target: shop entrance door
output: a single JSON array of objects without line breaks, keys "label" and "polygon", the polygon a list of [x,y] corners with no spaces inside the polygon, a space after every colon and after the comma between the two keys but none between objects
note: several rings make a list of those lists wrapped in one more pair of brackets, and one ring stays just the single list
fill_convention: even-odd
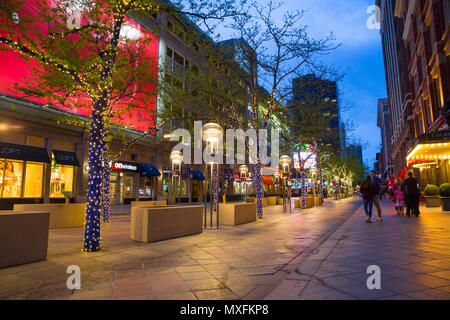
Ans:
[{"label": "shop entrance door", "polygon": [[113,205],[117,205],[118,203],[118,189],[119,191],[118,184],[118,174],[116,173],[111,173],[110,180],[110,204]]}]

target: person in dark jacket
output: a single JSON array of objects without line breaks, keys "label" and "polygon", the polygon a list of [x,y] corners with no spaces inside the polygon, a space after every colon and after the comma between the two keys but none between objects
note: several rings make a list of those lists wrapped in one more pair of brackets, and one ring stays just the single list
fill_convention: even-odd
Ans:
[{"label": "person in dark jacket", "polygon": [[409,218],[411,213],[411,212],[418,217],[420,213],[419,208],[419,203],[420,191],[418,187],[418,183],[416,178],[414,177],[412,172],[408,172],[408,178],[404,181],[402,186],[404,191],[406,195],[406,201],[407,209],[406,213]]},{"label": "person in dark jacket", "polygon": [[367,178],[365,179],[361,185],[360,190],[363,200],[364,204],[364,208],[367,218],[366,223],[372,223],[371,219],[372,215],[372,210],[374,202],[375,195],[376,193],[376,189],[371,176],[367,176]]}]

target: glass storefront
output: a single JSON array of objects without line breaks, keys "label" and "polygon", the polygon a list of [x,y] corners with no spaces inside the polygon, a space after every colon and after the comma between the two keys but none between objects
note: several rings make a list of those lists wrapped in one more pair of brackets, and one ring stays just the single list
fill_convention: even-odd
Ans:
[{"label": "glass storefront", "polygon": [[52,157],[51,175],[50,188],[50,193],[49,198],[64,198],[64,192],[72,192],[73,190],[74,166],[62,165],[56,163],[54,157]]},{"label": "glass storefront", "polygon": [[44,166],[42,163],[38,163],[27,161],[4,159],[0,159],[0,198],[19,198],[23,197],[38,198],[42,197],[43,173]]},{"label": "glass storefront", "polygon": [[112,172],[110,179],[110,201],[111,205],[125,204],[125,199],[135,199],[134,184],[134,173],[116,172]]}]

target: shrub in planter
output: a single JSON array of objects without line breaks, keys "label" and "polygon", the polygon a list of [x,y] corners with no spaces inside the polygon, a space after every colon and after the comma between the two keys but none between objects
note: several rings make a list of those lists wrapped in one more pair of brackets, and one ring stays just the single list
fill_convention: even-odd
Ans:
[{"label": "shrub in planter", "polygon": [[450,183],[444,183],[439,187],[439,191],[441,198],[443,211],[450,211]]},{"label": "shrub in planter", "polygon": [[439,189],[437,186],[433,185],[428,185],[424,190],[426,202],[427,207],[440,207],[441,203],[440,204],[439,193]]}]

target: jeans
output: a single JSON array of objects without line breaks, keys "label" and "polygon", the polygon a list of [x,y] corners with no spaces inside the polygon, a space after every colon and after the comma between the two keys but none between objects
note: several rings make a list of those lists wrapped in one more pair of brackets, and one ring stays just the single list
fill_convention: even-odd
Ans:
[{"label": "jeans", "polygon": [[372,200],[364,200],[364,209],[367,217],[370,218],[372,217],[372,210],[374,201]]}]

